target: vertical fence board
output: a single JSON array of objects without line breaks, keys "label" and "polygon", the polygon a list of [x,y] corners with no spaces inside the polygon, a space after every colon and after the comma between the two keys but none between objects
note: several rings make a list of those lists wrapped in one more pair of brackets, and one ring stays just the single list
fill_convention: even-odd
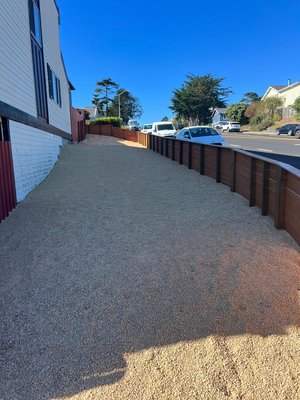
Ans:
[{"label": "vertical fence board", "polygon": [[11,145],[10,141],[0,141],[0,221],[5,219],[9,214],[16,206],[16,194],[14,176],[12,156]]}]

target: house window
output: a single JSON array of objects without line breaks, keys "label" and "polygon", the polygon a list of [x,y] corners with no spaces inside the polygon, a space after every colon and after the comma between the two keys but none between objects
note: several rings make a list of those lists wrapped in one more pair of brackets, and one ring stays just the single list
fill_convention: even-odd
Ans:
[{"label": "house window", "polygon": [[62,106],[61,91],[61,85],[60,80],[55,74],[52,70],[48,63],[47,65],[48,81],[49,95],[50,99],[54,100],[60,107]]},{"label": "house window", "polygon": [[35,38],[38,44],[42,47],[42,41],[41,22],[39,4],[39,0],[29,0],[30,18],[30,23],[31,31]]},{"label": "house window", "polygon": [[37,112],[38,116],[48,120],[48,109],[47,104],[46,85],[44,65],[44,61],[42,43],[42,34],[40,12],[39,4],[39,0],[29,0],[29,15],[31,35],[32,56],[33,60],[33,67],[35,87],[36,98],[37,108]]},{"label": "house window", "polygon": [[0,142],[3,141],[10,141],[9,128],[9,126],[8,119],[0,116]]}]

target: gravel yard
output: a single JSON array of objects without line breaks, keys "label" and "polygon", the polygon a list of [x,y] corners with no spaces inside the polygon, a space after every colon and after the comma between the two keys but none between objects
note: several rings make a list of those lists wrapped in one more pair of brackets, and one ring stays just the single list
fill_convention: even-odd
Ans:
[{"label": "gravel yard", "polygon": [[53,399],[92,400],[220,400],[226,399],[261,400],[300,400],[300,264],[299,247],[285,231],[276,231],[270,218],[261,216],[259,208],[248,208],[248,202],[229,188],[135,144],[108,137],[89,136],[83,144],[66,146],[57,165],[44,183],[35,189],[0,226],[0,258],[1,270],[0,293],[0,396],[1,400],[48,400]]}]

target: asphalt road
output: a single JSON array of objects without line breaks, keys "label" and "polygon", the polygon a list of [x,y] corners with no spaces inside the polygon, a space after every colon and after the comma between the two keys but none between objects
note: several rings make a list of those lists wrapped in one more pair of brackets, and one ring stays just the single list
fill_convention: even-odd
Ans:
[{"label": "asphalt road", "polygon": [[243,134],[238,134],[223,134],[227,141],[229,146],[233,148],[248,150],[255,153],[292,165],[296,168],[300,169],[300,140],[292,137],[282,136],[258,137],[260,136],[246,136]]}]

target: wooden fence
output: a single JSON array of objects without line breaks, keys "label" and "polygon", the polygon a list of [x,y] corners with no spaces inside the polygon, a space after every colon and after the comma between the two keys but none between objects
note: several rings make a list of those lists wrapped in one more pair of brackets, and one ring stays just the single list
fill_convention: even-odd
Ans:
[{"label": "wooden fence", "polygon": [[275,227],[279,229],[285,229],[300,246],[300,171],[294,167],[263,157],[240,150],[217,146],[198,144],[171,138],[166,138],[138,133],[138,142],[142,145],[196,171],[230,187],[232,192],[236,192],[248,199],[250,207],[256,206],[260,208],[263,215],[269,215],[273,218]]},{"label": "wooden fence", "polygon": [[84,118],[73,106],[71,109],[71,120],[72,134],[72,138],[73,142],[78,143],[84,140],[86,136],[86,127]]},{"label": "wooden fence", "polygon": [[119,127],[113,127],[112,125],[108,124],[104,125],[98,124],[92,124],[87,126],[89,130],[87,130],[89,134],[101,135],[118,137],[119,138],[130,141],[137,142],[138,140],[138,133],[134,131],[131,131],[127,129],[117,128]]}]

